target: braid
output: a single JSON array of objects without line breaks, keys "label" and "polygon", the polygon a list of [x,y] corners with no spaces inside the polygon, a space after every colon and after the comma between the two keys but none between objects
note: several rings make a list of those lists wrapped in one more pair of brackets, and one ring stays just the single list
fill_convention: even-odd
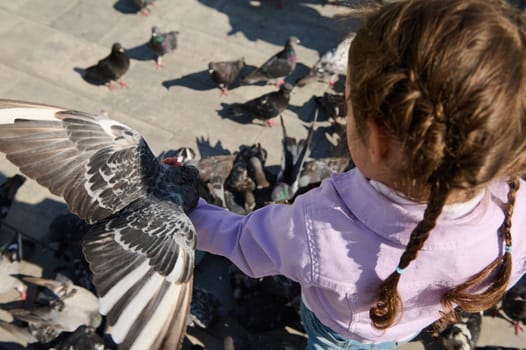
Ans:
[{"label": "braid", "polygon": [[[506,289],[511,275],[512,265],[511,249],[512,245],[511,228],[511,221],[513,213],[516,196],[520,183],[518,178],[514,177],[509,180],[508,202],[504,211],[505,217],[503,222],[499,229],[499,238],[505,242],[504,252],[478,274],[472,278],[443,295],[442,299],[442,303],[445,308],[444,315],[440,321],[439,326],[451,319],[454,312],[453,308],[455,303],[462,309],[468,312],[476,312],[485,310],[495,305],[497,301],[501,299]],[[494,277],[490,285],[485,291],[478,294],[471,294],[469,291],[474,288],[479,287],[481,283],[487,280],[493,272],[498,273]]]},{"label": "braid", "polygon": [[400,258],[397,270],[384,280],[380,286],[377,298],[377,304],[370,309],[370,317],[375,327],[379,329],[385,329],[391,326],[395,321],[396,316],[402,307],[402,302],[397,290],[397,288],[400,277],[399,269],[405,269],[417,256],[419,251],[429,236],[432,229],[433,229],[447,199],[448,190],[437,182],[431,191],[430,200],[425,210],[423,218],[412,231],[409,242],[406,249]]}]

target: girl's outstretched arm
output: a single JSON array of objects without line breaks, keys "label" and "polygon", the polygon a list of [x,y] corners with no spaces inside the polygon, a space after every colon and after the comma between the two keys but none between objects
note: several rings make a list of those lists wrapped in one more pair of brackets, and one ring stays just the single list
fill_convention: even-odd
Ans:
[{"label": "girl's outstretched arm", "polygon": [[305,200],[301,196],[292,205],[278,204],[268,205],[252,212],[245,216],[233,213],[225,209],[212,205],[201,199],[197,207],[189,215],[196,229],[197,235],[197,248],[219,255],[225,256],[249,276],[258,277],[281,274],[301,283],[308,283],[311,279],[311,263],[310,248],[307,236],[307,228],[309,224],[309,218],[305,214]]}]

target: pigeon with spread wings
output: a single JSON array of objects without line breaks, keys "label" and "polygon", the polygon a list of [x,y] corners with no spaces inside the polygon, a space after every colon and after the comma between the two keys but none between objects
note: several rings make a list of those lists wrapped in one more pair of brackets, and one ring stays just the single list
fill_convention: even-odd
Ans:
[{"label": "pigeon with spread wings", "polygon": [[159,162],[144,140],[136,131],[103,115],[96,115],[50,106],[0,99],[0,151],[26,175],[49,189],[52,193],[63,197],[70,210],[92,225],[83,242],[83,250],[94,276],[94,281],[99,299],[99,311],[107,317],[108,331],[120,349],[157,349],[168,344],[180,346],[184,337],[192,290],[195,240],[195,229],[186,214],[196,206],[198,198],[197,186],[198,172],[196,168],[179,165],[175,162]]}]

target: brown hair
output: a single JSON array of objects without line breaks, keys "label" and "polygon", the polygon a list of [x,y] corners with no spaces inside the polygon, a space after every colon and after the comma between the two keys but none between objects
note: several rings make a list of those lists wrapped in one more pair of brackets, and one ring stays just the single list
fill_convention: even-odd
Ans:
[{"label": "brown hair", "polygon": [[[408,189],[408,193],[425,193],[427,205],[423,218],[413,230],[408,244],[399,261],[399,268],[404,269],[414,260],[427,239],[452,191],[475,192],[496,178],[508,177],[509,191],[504,223],[499,230],[501,240],[511,248],[511,219],[516,195],[519,185],[518,177],[525,172],[526,126],[525,104],[526,92],[526,47],[525,22],[519,13],[502,1],[493,0],[415,0],[387,5],[372,15],[358,32],[349,52],[349,74],[347,80],[347,98],[352,107],[356,126],[359,132],[367,132],[365,120],[372,119],[391,137],[399,142],[406,161],[395,170],[400,182],[398,187]],[[484,310],[495,304],[505,291],[511,272],[511,253],[508,249],[473,278],[447,292],[442,299],[445,322],[454,315],[452,311],[454,304],[469,312]],[[380,285],[376,305],[370,309],[370,317],[375,327],[385,329],[393,324],[402,307],[402,302],[396,289],[401,275],[395,271]],[[475,295],[472,291],[484,282],[491,282],[486,290]]]}]

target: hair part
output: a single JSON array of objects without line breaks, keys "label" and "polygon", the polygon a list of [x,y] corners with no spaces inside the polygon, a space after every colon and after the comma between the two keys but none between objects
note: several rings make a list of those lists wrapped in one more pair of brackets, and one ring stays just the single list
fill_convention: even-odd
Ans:
[{"label": "hair part", "polygon": [[[354,39],[349,52],[349,72],[346,84],[346,98],[352,105],[353,114],[358,132],[366,130],[366,120],[372,119],[385,129],[388,135],[399,142],[407,160],[394,169],[397,188],[405,189],[405,193],[423,193],[427,204],[423,218],[412,231],[409,242],[400,259],[399,268],[405,268],[415,259],[429,236],[449,196],[455,191],[477,192],[495,179],[509,177],[508,204],[499,234],[506,245],[511,246],[511,219],[520,176],[526,172],[526,33],[526,24],[519,12],[499,0],[414,0],[387,5],[370,17]],[[481,311],[495,304],[505,291],[511,272],[511,253],[506,251],[474,277],[444,294],[442,301],[444,308],[444,320],[451,316],[455,304],[467,311]],[[382,329],[390,327],[396,320],[402,309],[402,301],[396,289],[401,275],[395,271],[384,280],[379,288],[376,304],[370,310],[370,317],[375,327]],[[484,293],[473,292],[490,283]]]}]

